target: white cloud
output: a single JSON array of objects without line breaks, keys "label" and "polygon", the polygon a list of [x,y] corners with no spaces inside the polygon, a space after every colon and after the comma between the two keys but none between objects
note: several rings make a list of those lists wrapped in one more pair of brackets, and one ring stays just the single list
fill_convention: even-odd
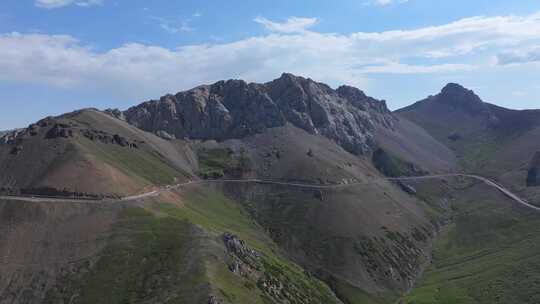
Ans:
[{"label": "white cloud", "polygon": [[103,0],[35,0],[35,4],[37,7],[49,9],[58,8],[74,4],[75,5],[83,7],[86,7],[103,4]]},{"label": "white cloud", "polygon": [[367,66],[360,70],[364,73],[380,73],[403,74],[423,74],[442,73],[464,71],[470,71],[475,69],[475,67],[471,65],[467,64],[450,64],[428,65],[414,65],[404,64],[396,62],[389,62],[383,65]]},{"label": "white cloud", "polygon": [[267,19],[263,17],[259,16],[253,20],[258,23],[263,25],[266,29],[272,32],[281,33],[301,33],[306,32],[308,28],[312,27],[314,25],[318,22],[317,18],[309,18],[289,17],[286,22],[282,23],[274,22]]},{"label": "white cloud", "polygon": [[367,5],[383,6],[387,6],[393,4],[400,4],[408,2],[410,0],[374,0],[364,3]]},{"label": "white cloud", "polygon": [[[361,32],[347,35],[315,32],[307,29],[318,21],[314,18],[291,18],[282,24],[262,18],[255,20],[270,30],[269,34],[226,43],[190,45],[169,49],[158,46],[130,43],[105,51],[96,51],[71,36],[11,33],[0,35],[0,82],[34,83],[66,88],[82,87],[107,92],[116,97],[139,99],[158,96],[166,92],[174,92],[201,84],[229,78],[241,78],[251,81],[265,81],[277,76],[282,72],[289,72],[306,76],[335,85],[343,83],[364,87],[368,84],[373,74],[411,74],[466,73],[473,70],[492,67],[485,60],[515,49],[525,49],[540,45],[540,13],[528,16],[486,17],[469,18],[443,25],[404,31],[393,31],[369,33]],[[530,55],[521,55],[530,60]]]},{"label": "white cloud", "polygon": [[190,24],[191,23],[191,19],[183,20],[178,24],[178,22],[174,22],[168,19],[160,17],[150,17],[151,20],[156,21],[157,21],[160,28],[165,31],[171,34],[176,34],[182,32],[191,32],[195,30]]},{"label": "white cloud", "polygon": [[518,64],[523,64],[535,62],[540,62],[540,46],[535,46],[527,49],[523,49],[515,50],[504,52],[497,54],[496,59],[497,64],[503,65]]}]

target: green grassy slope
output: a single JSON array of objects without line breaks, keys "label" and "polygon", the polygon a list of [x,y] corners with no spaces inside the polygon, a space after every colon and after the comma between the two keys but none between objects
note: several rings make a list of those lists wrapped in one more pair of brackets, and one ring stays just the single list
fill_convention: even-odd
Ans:
[{"label": "green grassy slope", "polygon": [[141,208],[131,207],[123,211],[114,229],[114,235],[107,246],[101,253],[95,265],[75,275],[63,277],[57,280],[56,288],[49,290],[44,303],[68,302],[77,294],[77,303],[204,303],[208,298],[209,292],[205,276],[204,261],[205,256],[200,252],[201,232],[187,222],[168,218],[160,218]]},{"label": "green grassy slope", "polygon": [[300,189],[278,186],[258,186],[225,184],[223,188],[240,196],[246,211],[268,232],[270,236],[287,254],[290,258],[314,273],[332,287],[344,302],[350,303],[391,302],[409,287],[410,280],[414,280],[418,270],[427,258],[425,250],[429,247],[432,227],[420,203],[397,188],[384,182],[354,186],[339,190],[324,191]]},{"label": "green grassy slope", "polygon": [[62,275],[86,271],[89,266],[93,265],[101,252],[107,247],[108,238],[117,219],[117,215],[120,210],[120,205],[77,204],[71,203],[34,203],[18,201],[0,200],[0,303],[43,303],[46,293],[57,281]]},{"label": "green grassy slope", "polygon": [[[159,205],[159,210],[175,218],[187,220],[214,234],[220,235],[226,232],[232,233],[246,241],[248,245],[261,253],[262,257],[260,265],[263,277],[271,277],[277,279],[285,286],[285,290],[277,298],[286,297],[291,301],[301,303],[334,303],[338,302],[328,287],[318,280],[306,274],[303,269],[284,258],[275,244],[265,233],[263,229],[257,223],[253,221],[240,205],[226,198],[219,192],[204,188],[194,188],[181,196],[184,204],[183,208],[177,209],[167,205]],[[280,303],[286,299],[278,299],[267,292],[260,286],[260,282],[247,278],[232,278],[230,271],[223,269],[223,265],[211,265],[210,280],[213,286],[219,290],[218,296],[227,303],[265,303],[267,301]]]},{"label": "green grassy slope", "polygon": [[[435,138],[453,151],[458,159],[462,171],[494,178],[524,198],[532,202],[540,202],[540,188],[527,187],[526,182],[528,166],[535,153],[540,150],[540,143],[537,139],[540,134],[540,110],[513,110],[482,102],[478,97],[463,96],[452,99],[442,93],[397,111],[396,115],[414,122],[422,127]],[[482,111],[471,111],[470,107],[478,107]]]},{"label": "green grassy slope", "polygon": [[[84,271],[62,277],[57,284],[47,295],[46,303],[56,303],[61,300],[67,300],[78,294],[78,303],[207,303],[212,296],[224,303],[341,303],[326,285],[281,255],[277,247],[259,226],[251,220],[238,204],[226,198],[218,192],[202,187],[192,187],[174,198],[181,206],[162,202],[163,198],[157,198],[139,207],[131,206],[124,209],[115,225],[107,247],[101,252],[96,263]],[[235,234],[249,246],[259,252],[252,274],[246,275],[234,273],[229,270],[229,259],[221,236],[226,232]],[[264,282],[274,282],[279,288],[269,289]]]},{"label": "green grassy slope", "polygon": [[434,245],[433,262],[415,288],[406,299],[406,303],[417,304],[432,303],[538,303],[540,299],[540,264],[538,257],[540,250],[540,216],[531,211],[515,206],[504,196],[482,184],[473,184],[469,185],[436,187],[432,185],[417,188],[430,189],[433,192],[425,195],[432,198],[439,197],[430,201],[441,209],[447,209],[452,217],[452,223],[443,228],[440,236]]},{"label": "green grassy slope", "polygon": [[[242,151],[249,157],[253,166],[250,175],[254,177],[314,183],[344,183],[359,182],[363,184],[334,191],[307,190],[302,188],[230,183],[223,186],[223,191],[240,202],[248,213],[268,234],[275,243],[293,260],[321,278],[345,301],[384,301],[400,296],[410,285],[426,258],[432,227],[425,205],[414,197],[403,192],[397,185],[381,180],[382,175],[373,167],[371,159],[353,156],[323,137],[315,136],[297,128],[289,126],[269,130],[263,134],[254,135],[241,140],[230,140],[222,142],[202,142],[197,144],[202,170],[224,170],[227,164]],[[408,163],[399,161],[394,157],[386,167],[398,170],[399,175],[411,173],[417,170]]]}]

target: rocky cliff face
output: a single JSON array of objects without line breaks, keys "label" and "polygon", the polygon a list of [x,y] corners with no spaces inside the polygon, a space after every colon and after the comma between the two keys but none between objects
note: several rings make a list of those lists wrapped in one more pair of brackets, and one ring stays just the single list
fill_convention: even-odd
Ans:
[{"label": "rocky cliff face", "polygon": [[247,83],[240,80],[221,81],[211,85],[202,86],[174,95],[166,95],[157,100],[152,100],[131,108],[123,113],[128,122],[144,130],[169,137],[200,139],[213,139],[220,140],[243,137],[262,132],[266,129],[290,124],[314,134],[320,134],[332,139],[348,151],[355,154],[367,154],[373,149],[373,132],[377,126],[392,128],[396,119],[387,108],[385,102],[373,99],[355,87],[343,86],[335,90],[324,84],[289,74],[283,74],[280,78],[265,84]]}]

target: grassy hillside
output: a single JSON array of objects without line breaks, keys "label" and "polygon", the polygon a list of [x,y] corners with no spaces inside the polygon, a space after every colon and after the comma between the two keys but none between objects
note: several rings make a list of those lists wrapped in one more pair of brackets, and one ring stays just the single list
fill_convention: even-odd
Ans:
[{"label": "grassy hillside", "polygon": [[[51,303],[77,298],[79,302],[139,302],[148,303],[176,301],[206,304],[213,297],[225,303],[335,303],[390,302],[410,286],[427,258],[432,226],[421,202],[400,190],[397,186],[379,179],[382,175],[372,166],[371,159],[354,156],[327,139],[290,126],[278,128],[240,140],[194,142],[166,141],[134,128],[119,120],[98,111],[86,110],[48,119],[30,127],[15,141],[0,147],[0,164],[6,168],[0,176],[6,186],[22,188],[46,187],[85,194],[125,194],[143,191],[156,185],[178,182],[195,173],[210,177],[245,176],[325,184],[361,182],[360,186],[340,191],[307,191],[290,186],[272,187],[244,184],[226,185],[222,188],[190,187],[176,193],[171,192],[149,201],[126,205],[99,206],[115,214],[104,230],[107,235],[97,250],[73,253],[73,258],[82,261],[70,269],[69,260],[60,260],[47,277],[47,283],[40,294],[33,294]],[[245,248],[237,252],[231,251],[224,239],[225,235],[232,235]],[[24,271],[40,271],[42,266],[32,269],[30,260],[19,263]],[[78,233],[77,238],[93,240],[98,237],[91,231]],[[23,279],[16,294],[21,295],[30,281]],[[9,274],[3,284],[11,284],[17,274]],[[27,164],[31,173],[13,169]],[[74,246],[72,240],[61,237],[67,247]],[[45,243],[36,246],[47,253]],[[47,212],[61,212],[67,206]],[[103,227],[97,218],[94,227]],[[38,238],[35,231],[28,238]],[[2,212],[11,221],[11,214]]]},{"label": "grassy hillside", "polygon": [[439,208],[446,209],[452,219],[451,223],[443,228],[438,239],[434,244],[433,262],[415,288],[406,299],[406,303],[416,304],[431,303],[537,303],[540,299],[539,287],[540,281],[540,265],[538,261],[540,234],[540,218],[537,213],[515,205],[504,196],[482,184],[466,182],[459,185],[453,183],[447,184],[443,187],[438,187],[429,182],[416,186],[428,197],[432,198],[431,202]]},{"label": "grassy hillside", "polygon": [[17,201],[0,201],[0,303],[42,303],[49,289],[53,287],[62,275],[84,271],[96,262],[100,254],[107,246],[109,235],[121,209],[119,205],[102,206],[94,204],[80,204],[66,203],[40,204]]},{"label": "grassy hillside", "polygon": [[357,157],[347,152],[332,141],[324,137],[311,134],[301,129],[290,126],[268,129],[265,133],[247,137],[241,140],[229,140],[221,142],[209,141],[195,143],[193,149],[199,152],[199,159],[201,163],[201,169],[209,172],[216,171],[223,172],[228,170],[233,171],[238,168],[240,158],[247,158],[244,175],[264,178],[317,183],[340,183],[365,180],[379,174],[373,167],[369,159]]},{"label": "grassy hillside", "polygon": [[[1,203],[0,256],[6,257],[0,267],[0,300],[54,303],[280,303],[393,303],[414,286],[413,292],[404,299],[411,303],[478,303],[486,303],[535,301],[536,265],[531,259],[536,253],[536,217],[515,207],[493,189],[463,181],[412,183],[418,194],[406,193],[397,185],[386,181],[381,172],[389,176],[422,174],[423,170],[413,164],[415,151],[441,152],[419,166],[436,172],[454,170],[453,154],[424,132],[418,142],[404,143],[399,129],[384,136],[385,146],[371,158],[354,156],[331,141],[291,126],[269,129],[264,133],[227,141],[167,141],[132,127],[122,121],[95,110],[86,110],[48,119],[31,126],[12,142],[0,145],[0,186],[15,189],[58,189],[70,194],[124,195],[143,191],[159,185],[176,183],[198,174],[203,177],[253,177],[295,182],[355,184],[348,187],[332,189],[306,189],[288,185],[269,185],[228,182],[189,186],[138,202],[95,206]],[[418,282],[419,276],[431,260],[431,249],[436,230],[446,223],[434,245],[433,263]],[[420,134],[411,125],[406,134]]]},{"label": "grassy hillside", "polygon": [[[229,140],[222,142],[209,141],[196,143],[194,150],[198,150],[202,170],[223,172],[241,155],[248,157],[252,166],[248,176],[311,183],[362,183],[339,191],[315,191],[298,188],[228,183],[223,186],[223,191],[240,202],[254,220],[267,231],[272,240],[294,261],[324,280],[345,302],[360,298],[385,301],[396,297],[409,287],[425,260],[431,237],[432,225],[422,203],[412,196],[405,193],[396,185],[380,180],[384,176],[373,166],[371,158],[353,156],[326,138],[313,135],[294,127],[289,126],[281,128],[273,128],[262,134],[247,137],[241,140]],[[398,175],[421,172],[411,164],[392,156],[389,167],[405,170]],[[392,268],[401,270],[394,273]]]},{"label": "grassy hillside", "polygon": [[540,135],[540,110],[512,110],[485,103],[471,91],[455,85],[451,90],[446,88],[439,94],[418,102],[412,105],[397,111],[396,115],[409,120],[421,126],[432,136],[452,150],[455,154],[463,171],[490,177],[497,180],[524,198],[532,202],[540,203],[540,187],[527,187],[527,176],[530,163],[535,153],[540,150],[540,143],[537,139]]},{"label": "grassy hillside", "polygon": [[[76,298],[75,303],[209,303],[211,298],[223,303],[341,303],[326,285],[283,256],[276,245],[257,224],[252,221],[239,205],[213,190],[199,187],[192,187],[179,193],[171,193],[140,205],[126,205],[118,208],[106,246],[91,255],[90,263],[82,263],[68,272],[56,272],[54,284],[48,287],[44,296],[44,303],[56,303]],[[230,250],[225,246],[223,238],[224,233],[236,235],[239,240],[245,241],[245,248],[254,249],[253,254],[244,256]],[[0,286],[0,292],[16,278],[8,275]],[[25,290],[23,286],[13,293],[23,296]],[[240,265],[237,272],[231,271],[233,265]],[[31,268],[29,264],[21,264],[22,269]],[[68,267],[59,263],[58,267]]]},{"label": "grassy hillside", "polygon": [[180,141],[169,142],[135,128],[122,121],[95,110],[84,110],[67,114],[54,118],[47,118],[31,125],[8,143],[0,144],[0,187],[13,192],[25,191],[34,193],[51,192],[84,195],[125,195],[139,192],[144,189],[163,184],[170,184],[189,178],[193,173],[195,158],[188,147]]},{"label": "grassy hillside", "polygon": [[427,258],[427,251],[431,237],[431,225],[420,203],[397,188],[384,182],[376,182],[333,191],[305,190],[279,186],[258,186],[225,184],[224,189],[233,196],[238,197],[249,214],[268,232],[270,237],[296,262],[318,276],[331,286],[344,302],[357,303],[355,299],[370,299],[383,302],[397,297],[403,291],[407,289]]},{"label": "grassy hillside", "polygon": [[[0,250],[4,250],[5,263],[1,265],[0,295],[10,294],[19,301],[24,297],[49,303],[56,303],[76,298],[75,303],[117,303],[128,302],[151,303],[208,303],[212,297],[224,303],[389,303],[399,295],[388,291],[403,286],[402,278],[410,278],[416,271],[401,263],[414,263],[426,244],[419,231],[403,223],[424,223],[418,229],[427,229],[429,222],[422,220],[422,211],[416,208],[412,199],[389,187],[388,194],[379,193],[358,201],[357,196],[370,188],[367,186],[349,191],[323,194],[324,199],[317,198],[314,193],[285,187],[273,189],[236,189],[247,195],[254,190],[264,196],[238,202],[224,196],[219,188],[192,186],[142,202],[110,205],[30,204],[4,201],[0,213],[4,219],[0,228],[9,232],[0,237]],[[248,254],[242,255],[228,249],[222,237],[228,233],[243,241]],[[31,281],[26,278],[31,273],[42,273],[43,288],[26,291]],[[380,199],[385,195],[395,196],[396,202]],[[25,242],[17,241],[18,250],[12,250],[16,238],[23,238]],[[68,248],[51,263],[60,248]],[[388,273],[389,265],[401,273]]]}]

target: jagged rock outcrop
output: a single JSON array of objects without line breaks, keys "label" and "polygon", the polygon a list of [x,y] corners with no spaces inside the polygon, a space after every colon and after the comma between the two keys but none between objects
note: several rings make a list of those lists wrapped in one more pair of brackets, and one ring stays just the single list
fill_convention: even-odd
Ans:
[{"label": "jagged rock outcrop", "polygon": [[210,296],[207,303],[210,304],[220,304],[223,302],[219,300],[214,296]]},{"label": "jagged rock outcrop", "polygon": [[[70,126],[65,124],[57,123],[47,132],[46,137],[47,139],[62,138],[66,138],[73,137],[73,130]],[[35,130],[34,126],[29,127],[29,132],[35,132]]]},{"label": "jagged rock outcrop", "polygon": [[34,124],[29,125],[27,128],[14,130],[4,134],[0,139],[0,144],[8,144],[16,146],[12,149],[11,154],[18,155],[22,150],[21,143],[26,139],[33,137],[40,136],[47,140],[58,139],[68,139],[76,137],[84,137],[92,141],[96,141],[106,144],[114,144],[123,147],[138,148],[142,141],[133,141],[119,134],[111,134],[101,130],[86,128],[73,123],[64,123],[62,118],[47,117]]},{"label": "jagged rock outcrop", "polygon": [[106,132],[100,130],[90,129],[83,129],[79,132],[85,137],[93,141],[98,141],[105,144],[114,144],[119,145],[123,147],[138,148],[137,142],[131,142],[126,138],[120,135],[116,134],[110,134]]},{"label": "jagged rock outcrop", "polygon": [[0,144],[14,144],[17,140],[17,139],[21,134],[25,133],[26,129],[14,129],[16,130],[6,131],[0,136]]},{"label": "jagged rock outcrop", "polygon": [[537,152],[536,152],[532,160],[530,167],[528,171],[527,180],[526,182],[528,187],[533,187],[540,186],[540,151],[539,151]]},{"label": "jagged rock outcrop", "polygon": [[[253,282],[252,288],[256,288],[260,290],[271,303],[285,304],[296,303],[300,304],[317,303],[342,303],[333,295],[325,294],[324,290],[310,289],[308,284],[319,285],[316,278],[309,276],[305,277],[291,274],[290,270],[271,260],[266,255],[255,250],[248,246],[246,242],[233,234],[226,232],[221,236],[226,250],[226,262],[230,271],[245,282]],[[210,297],[215,301],[210,303],[222,303],[217,297]],[[297,278],[303,278],[308,281],[299,280]]]},{"label": "jagged rock outcrop", "polygon": [[156,135],[166,140],[174,140],[175,138],[175,136],[170,134],[165,131],[161,130],[160,130],[156,132]]},{"label": "jagged rock outcrop", "polygon": [[207,139],[223,140],[233,138],[239,138],[262,132],[266,129],[283,126],[288,123],[314,134],[321,134],[335,141],[350,153],[363,154],[370,152],[373,146],[373,132],[377,125],[392,129],[396,118],[388,110],[384,101],[379,101],[367,96],[361,90],[347,86],[343,86],[335,90],[324,84],[289,74],[283,74],[280,78],[265,84],[247,83],[241,80],[220,81],[212,85],[206,85],[173,95],[166,95],[157,100],[149,101],[129,109],[123,113],[128,122],[144,130],[155,133],[165,132],[178,138]]},{"label": "jagged rock outcrop", "polygon": [[104,112],[118,119],[123,120],[125,121],[126,119],[122,111],[118,109],[106,109]]},{"label": "jagged rock outcrop", "polygon": [[234,235],[227,232],[223,234],[223,240],[226,248],[228,252],[235,255],[240,258],[251,258],[255,259],[259,258],[259,254],[254,250],[247,246],[245,242]]}]

